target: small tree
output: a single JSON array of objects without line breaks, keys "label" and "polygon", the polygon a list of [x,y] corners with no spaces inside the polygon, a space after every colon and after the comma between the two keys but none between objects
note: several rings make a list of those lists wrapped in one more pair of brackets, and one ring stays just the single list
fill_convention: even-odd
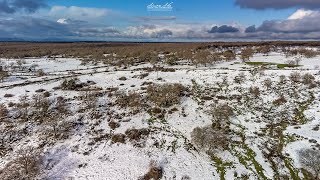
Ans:
[{"label": "small tree", "polygon": [[253,58],[254,52],[255,51],[251,48],[245,48],[247,49],[243,49],[241,52],[241,59],[243,62],[248,61],[252,56]]},{"label": "small tree", "polygon": [[28,97],[27,95],[22,95],[24,96],[21,96],[19,100],[20,100],[20,103],[16,106],[18,107],[20,112],[20,116],[22,119],[22,120],[26,121],[28,117],[29,108]]},{"label": "small tree", "polygon": [[40,156],[38,152],[33,148],[31,147],[26,147],[28,148],[19,150],[16,159],[15,159],[7,164],[0,172],[0,179],[4,180],[21,179],[25,179],[27,180],[32,179],[38,179],[36,178],[41,172],[41,165]]},{"label": "small tree", "polygon": [[226,50],[228,51],[223,52],[223,55],[227,61],[233,60],[236,59],[236,53],[235,55],[234,51],[230,50]]}]

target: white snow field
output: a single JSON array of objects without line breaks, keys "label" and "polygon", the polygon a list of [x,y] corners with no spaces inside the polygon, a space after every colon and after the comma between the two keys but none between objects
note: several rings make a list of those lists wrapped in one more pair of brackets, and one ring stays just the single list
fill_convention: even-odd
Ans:
[{"label": "white snow field", "polygon": [[[217,63],[211,66],[172,65],[159,64],[164,68],[174,69],[173,72],[150,70],[151,64],[141,64],[127,68],[115,67],[103,64],[81,64],[81,59],[73,58],[27,58],[20,69],[10,71],[10,76],[0,83],[0,103],[8,109],[7,115],[1,119],[0,170],[0,177],[10,177],[10,163],[20,157],[22,149],[26,149],[39,158],[39,173],[30,179],[123,180],[149,179],[145,176],[153,166],[159,167],[162,174],[161,179],[175,180],[244,179],[303,179],[312,176],[312,170],[303,167],[299,160],[299,150],[313,148],[319,151],[320,135],[320,56],[312,58],[301,58],[299,67],[278,68],[274,63],[281,64],[293,61],[294,57],[285,57],[282,53],[272,52],[268,56],[257,54],[250,58],[250,62],[265,62],[271,65],[250,65],[237,60]],[[194,129],[214,126],[216,115],[213,110],[223,105],[230,107],[233,112],[225,119],[228,125],[224,127],[228,131],[223,137],[229,142],[224,142],[208,137],[211,131],[203,133],[201,142],[195,140]],[[180,84],[185,87],[177,102],[160,108],[149,98],[151,84],[164,85],[174,83]],[[82,84],[79,88],[62,88],[61,83],[77,78],[75,83]],[[1,59],[1,64],[6,67],[17,63],[18,59]],[[140,107],[134,105],[136,95],[144,100]],[[135,129],[137,134],[130,134],[129,129]],[[68,112],[61,110],[60,106],[67,108]],[[121,104],[119,97],[122,97],[125,102]],[[39,70],[42,70],[43,75],[38,75]],[[221,147],[219,143],[227,143]]]}]

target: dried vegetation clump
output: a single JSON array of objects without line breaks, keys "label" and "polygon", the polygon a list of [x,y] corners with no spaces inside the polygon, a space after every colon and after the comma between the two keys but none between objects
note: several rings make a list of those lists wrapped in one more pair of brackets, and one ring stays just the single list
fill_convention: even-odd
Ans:
[{"label": "dried vegetation clump", "polygon": [[147,99],[149,100],[156,105],[160,107],[169,107],[171,106],[179,103],[182,96],[184,96],[184,92],[187,90],[183,85],[179,84],[165,84],[161,85],[160,84],[156,85],[149,85],[147,89]]}]

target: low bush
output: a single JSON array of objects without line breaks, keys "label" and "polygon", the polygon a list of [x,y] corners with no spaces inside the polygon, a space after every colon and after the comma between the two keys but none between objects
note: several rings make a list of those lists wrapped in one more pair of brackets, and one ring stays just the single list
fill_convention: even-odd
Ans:
[{"label": "low bush", "polygon": [[301,81],[301,74],[298,72],[292,72],[289,77],[289,78],[292,82],[297,83]]},{"label": "low bush", "polygon": [[12,94],[5,94],[4,97],[7,98],[14,97],[14,95]]},{"label": "low bush", "polygon": [[141,178],[139,179],[142,180],[160,180],[162,178],[163,174],[163,168],[155,163],[155,161],[151,161],[150,164],[149,171]]},{"label": "low bush", "polygon": [[193,130],[191,134],[192,141],[196,146],[205,151],[209,154],[214,152],[217,150],[223,150],[228,149],[230,139],[228,135],[224,131],[214,128],[211,126],[206,126],[202,128],[198,127]]},{"label": "low bush", "polygon": [[149,129],[144,128],[140,129],[136,129],[132,128],[134,129],[129,129],[125,131],[126,136],[131,140],[135,140],[137,141],[144,137],[149,135],[150,132]]},{"label": "low bush", "polygon": [[164,84],[162,85],[149,85],[147,89],[147,97],[151,102],[160,107],[169,107],[173,105],[178,104],[180,101],[181,96],[183,96],[186,89],[183,85],[179,84]]},{"label": "low bush", "polygon": [[10,180],[17,179],[26,180],[37,179],[37,176],[39,176],[41,172],[41,158],[39,154],[34,150],[31,148],[25,148],[27,149],[19,150],[16,158],[12,161],[6,164],[6,166],[1,170],[0,171],[0,179],[3,180]]},{"label": "low bush", "polygon": [[114,134],[111,138],[112,143],[125,143],[126,137],[124,134]]},{"label": "low bush", "polygon": [[65,79],[60,86],[62,90],[77,90],[82,88],[83,86],[83,84],[81,84],[78,78],[73,78],[69,79]]},{"label": "low bush", "polygon": [[115,129],[119,127],[120,127],[120,123],[114,121],[110,121],[108,124],[110,128],[114,130]]},{"label": "low bush", "polygon": [[0,120],[6,117],[7,117],[8,113],[8,109],[7,108],[4,104],[0,104]]},{"label": "low bush", "polygon": [[303,75],[302,78],[302,83],[305,84],[310,84],[314,82],[315,78],[312,74],[308,73],[307,73]]},{"label": "low bush", "polygon": [[116,104],[122,108],[131,108],[135,111],[139,111],[138,110],[143,108],[143,100],[142,96],[138,93],[134,92],[130,92],[127,94],[128,93],[121,91],[117,91],[115,95],[116,95]]}]

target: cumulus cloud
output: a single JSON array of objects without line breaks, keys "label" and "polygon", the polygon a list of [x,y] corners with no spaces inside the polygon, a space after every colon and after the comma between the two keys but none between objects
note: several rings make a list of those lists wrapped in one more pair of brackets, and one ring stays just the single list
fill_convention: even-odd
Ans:
[{"label": "cumulus cloud", "polygon": [[262,25],[258,28],[258,31],[274,32],[293,33],[300,33],[319,32],[320,34],[320,27],[319,20],[320,16],[315,16],[317,17],[309,17],[301,19],[297,19],[291,20],[293,19],[278,21],[274,20],[268,21],[264,21]]},{"label": "cumulus cloud", "polygon": [[0,0],[0,13],[12,14],[16,12],[21,10],[29,13],[33,13],[34,12],[40,8],[45,7],[47,6],[45,0]]},{"label": "cumulus cloud", "polygon": [[87,24],[87,23],[86,21],[76,20],[71,19],[67,18],[61,18],[56,21],[56,22],[60,24],[71,25],[80,25]]},{"label": "cumulus cloud", "polygon": [[303,19],[303,18],[313,16],[317,16],[318,12],[319,13],[318,11],[308,10],[303,9],[299,9],[287,18],[290,20]]},{"label": "cumulus cloud", "polygon": [[242,8],[248,8],[261,10],[262,9],[285,9],[294,7],[303,8],[313,9],[320,8],[320,1],[318,0],[237,0],[234,2]]},{"label": "cumulus cloud", "polygon": [[239,29],[235,27],[226,25],[223,25],[219,27],[217,26],[212,27],[210,31],[207,32],[211,33],[232,33],[239,32]]},{"label": "cumulus cloud", "polygon": [[162,29],[164,30],[157,31],[152,33],[151,36],[153,38],[165,38],[169,37],[173,35],[173,32],[167,29]]}]

